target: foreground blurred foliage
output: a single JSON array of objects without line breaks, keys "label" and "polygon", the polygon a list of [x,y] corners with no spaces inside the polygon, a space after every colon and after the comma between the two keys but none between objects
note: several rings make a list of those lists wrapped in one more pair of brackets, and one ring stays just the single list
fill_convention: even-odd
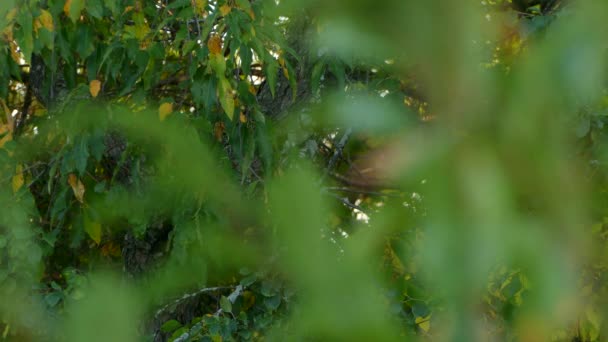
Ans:
[{"label": "foreground blurred foliage", "polygon": [[600,1],[530,0],[439,1],[293,0],[2,0],[0,8],[0,338],[18,341],[63,340],[77,341],[388,340],[447,340],[598,341],[606,339],[608,217],[606,128],[608,105],[606,58],[608,5]]}]

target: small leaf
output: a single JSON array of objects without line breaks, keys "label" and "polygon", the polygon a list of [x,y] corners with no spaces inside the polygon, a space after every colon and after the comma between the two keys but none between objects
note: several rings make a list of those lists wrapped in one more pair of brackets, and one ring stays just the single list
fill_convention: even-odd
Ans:
[{"label": "small leaf", "polygon": [[240,112],[239,119],[241,123],[245,123],[247,122],[247,118],[243,112]]},{"label": "small leaf", "polygon": [[89,89],[91,94],[93,98],[96,98],[98,95],[101,88],[101,82],[98,80],[93,80],[90,82]]},{"label": "small leaf", "polygon": [[160,105],[159,110],[159,117],[160,121],[164,121],[173,111],[173,107],[172,103],[164,103]]},{"label": "small leaf", "polygon": [[228,298],[224,296],[222,296],[220,300],[220,306],[223,311],[228,313],[232,312],[232,304]]},{"label": "small leaf", "polygon": [[228,15],[231,12],[232,8],[232,7],[226,4],[224,4],[224,5],[220,7],[220,13],[224,16]]},{"label": "small leaf", "polygon": [[85,187],[84,185],[78,178],[75,174],[69,174],[68,178],[68,182],[71,187],[76,198],[80,203],[84,203],[84,199]]},{"label": "small leaf", "polygon": [[16,174],[13,176],[12,180],[12,184],[13,192],[16,193],[24,184],[24,180],[23,169],[22,165],[17,165],[16,170]]}]

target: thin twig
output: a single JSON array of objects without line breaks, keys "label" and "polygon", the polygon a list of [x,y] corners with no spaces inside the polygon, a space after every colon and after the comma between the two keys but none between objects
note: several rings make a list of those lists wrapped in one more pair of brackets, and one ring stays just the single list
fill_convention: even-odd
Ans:
[{"label": "thin twig", "polygon": [[369,191],[365,190],[351,188],[345,187],[325,187],[326,190],[343,192],[347,192],[360,194],[373,195],[382,196],[397,197],[401,197],[401,195],[395,194],[390,194],[373,191]]}]

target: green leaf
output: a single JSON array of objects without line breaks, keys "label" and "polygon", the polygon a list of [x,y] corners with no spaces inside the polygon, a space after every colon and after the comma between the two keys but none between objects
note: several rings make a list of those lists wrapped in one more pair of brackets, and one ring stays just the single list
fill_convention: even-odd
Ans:
[{"label": "green leaf", "polygon": [[86,9],[89,14],[93,17],[99,19],[103,18],[103,13],[104,9],[102,0],[86,0]]},{"label": "green leaf", "polygon": [[226,62],[224,57],[220,54],[210,54],[209,61],[209,63],[216,76],[220,79],[225,77],[226,67]]},{"label": "green leaf", "polygon": [[95,47],[93,43],[93,32],[90,26],[86,25],[83,25],[78,28],[77,33],[76,44],[76,50],[82,59],[86,59],[88,57],[95,51]]},{"label": "green leaf", "polygon": [[18,16],[17,21],[21,28],[16,32],[16,38],[20,49],[24,56],[26,61],[29,61],[34,48],[33,33],[33,20],[32,16],[30,12],[22,9]]},{"label": "green leaf", "polygon": [[179,328],[183,326],[182,325],[179,321],[173,319],[168,321],[167,321],[160,327],[161,331],[165,333],[169,333],[174,331]]},{"label": "green leaf", "polygon": [[251,71],[252,56],[252,52],[250,48],[244,44],[240,47],[239,53],[241,60],[241,67],[245,75],[250,75]]},{"label": "green leaf", "polygon": [[412,312],[415,317],[426,317],[430,312],[429,308],[422,302],[417,301],[412,307]]},{"label": "green leaf", "polygon": [[52,308],[52,307],[56,306],[59,302],[59,301],[63,299],[63,295],[61,292],[55,291],[45,295],[44,299],[48,306]]},{"label": "green leaf", "polygon": [[278,67],[279,69],[278,63],[269,53],[265,61],[265,74],[269,84],[272,95],[274,99],[276,89],[278,73]]},{"label": "green leaf", "polygon": [[311,89],[314,95],[314,93],[316,93],[320,86],[321,75],[322,76],[325,69],[325,64],[323,60],[319,60],[314,66],[312,71],[311,80]]},{"label": "green leaf", "polygon": [[257,279],[257,276],[254,274],[252,274],[244,278],[240,281],[240,285],[244,286],[242,287],[247,287],[254,283]]},{"label": "green leaf", "polygon": [[92,240],[98,244],[101,242],[102,230],[101,224],[98,222],[93,221],[89,216],[85,214],[84,219],[84,229]]},{"label": "green leaf", "polygon": [[269,297],[264,299],[264,304],[266,308],[272,311],[276,310],[280,305],[281,301],[281,297],[278,295],[274,295],[276,296]]},{"label": "green leaf", "polygon": [[225,312],[230,313],[232,312],[232,304],[228,298],[224,296],[222,296],[220,300],[220,305],[221,309]]}]

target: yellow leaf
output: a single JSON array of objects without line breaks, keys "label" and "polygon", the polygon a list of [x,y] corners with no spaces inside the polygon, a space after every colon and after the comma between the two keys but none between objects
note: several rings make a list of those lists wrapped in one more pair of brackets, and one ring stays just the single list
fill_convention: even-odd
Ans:
[{"label": "yellow leaf", "polygon": [[239,118],[241,123],[245,123],[247,122],[247,118],[243,112],[240,112],[240,114]]},{"label": "yellow leaf", "polygon": [[160,105],[159,110],[159,117],[160,121],[164,121],[168,115],[169,116],[173,111],[173,107],[172,103],[164,103]]},{"label": "yellow leaf", "polygon": [[85,189],[84,185],[78,178],[75,174],[70,174],[68,177],[68,183],[71,187],[76,198],[80,203],[84,203],[84,197]]},{"label": "yellow leaf", "polygon": [[430,315],[426,317],[416,317],[415,322],[418,326],[419,328],[425,332],[428,332],[430,329]]},{"label": "yellow leaf", "polygon": [[232,7],[226,4],[220,7],[220,13],[223,15],[221,16],[225,16],[231,12]]},{"label": "yellow leaf", "polygon": [[34,24],[34,29],[36,33],[37,33],[40,28],[44,28],[52,32],[54,29],[53,19],[51,13],[45,10],[41,10],[41,14],[40,15],[36,20]]},{"label": "yellow leaf", "polygon": [[291,79],[290,78],[290,76],[287,68],[285,67],[282,68],[283,72],[283,73],[287,80]]},{"label": "yellow leaf", "polygon": [[93,98],[97,97],[101,88],[101,82],[98,80],[93,80],[90,82],[89,89],[91,94]]},{"label": "yellow leaf", "polygon": [[209,50],[211,54],[220,54],[222,50],[221,42],[221,38],[217,35],[214,35],[209,38],[207,45]]},{"label": "yellow leaf", "polygon": [[16,170],[16,174],[13,176],[12,180],[12,184],[13,192],[16,193],[24,184],[24,180],[23,169],[22,165],[17,165]]},{"label": "yellow leaf", "polygon": [[251,8],[248,12],[248,14],[249,14],[251,18],[255,20],[255,14],[253,10]]},{"label": "yellow leaf", "polygon": [[101,243],[102,228],[100,223],[92,221],[87,215],[85,215],[84,220],[84,229],[92,240],[97,244]]}]

